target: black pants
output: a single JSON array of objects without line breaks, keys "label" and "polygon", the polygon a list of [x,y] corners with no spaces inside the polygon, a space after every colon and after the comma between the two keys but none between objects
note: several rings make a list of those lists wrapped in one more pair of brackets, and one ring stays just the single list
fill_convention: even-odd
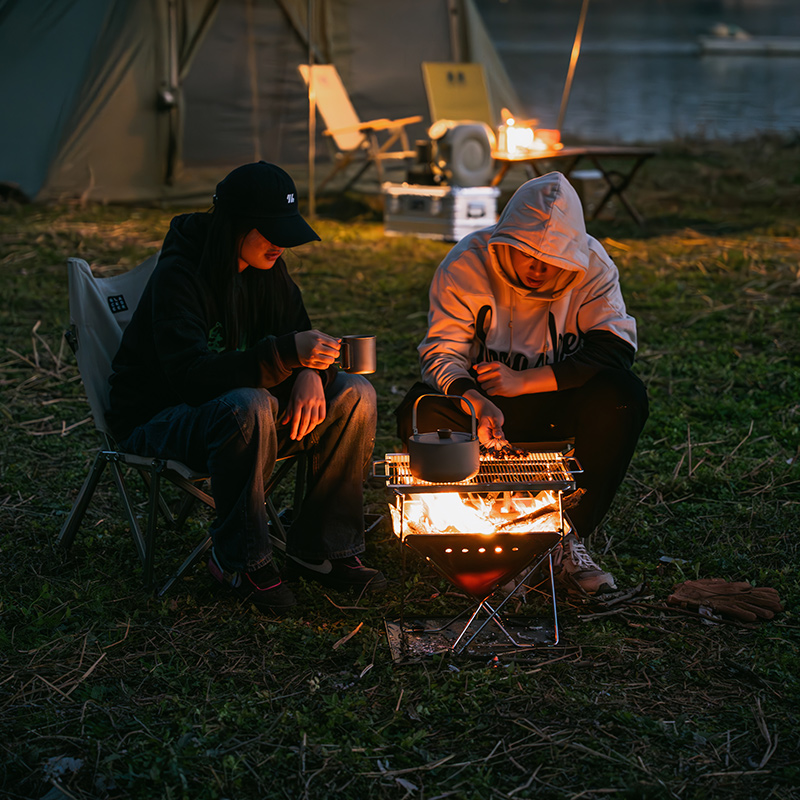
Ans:
[{"label": "black pants", "polygon": [[[606,369],[601,371],[580,388],[514,397],[490,396],[506,417],[503,428],[508,440],[515,443],[574,442],[575,456],[583,468],[583,473],[576,476],[576,486],[586,491],[576,508],[570,510],[569,516],[579,536],[589,535],[604,518],[624,477],[648,415],[647,391],[640,379],[629,370]],[[462,431],[470,431],[470,417],[462,412],[457,401],[425,398],[417,406],[417,431],[426,432],[446,427]],[[419,395],[439,392],[419,381],[409,391],[396,411],[398,436],[405,445],[412,433],[412,408]]]}]

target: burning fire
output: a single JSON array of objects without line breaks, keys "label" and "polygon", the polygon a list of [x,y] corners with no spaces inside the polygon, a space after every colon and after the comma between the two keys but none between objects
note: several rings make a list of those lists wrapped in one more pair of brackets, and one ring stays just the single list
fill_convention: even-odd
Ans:
[{"label": "burning fire", "polygon": [[538,530],[558,530],[560,515],[557,495],[549,490],[538,493],[535,497],[518,493],[504,492],[482,496],[449,492],[420,493],[404,503],[404,519],[399,508],[392,506],[391,510],[394,532],[401,537],[409,533],[437,534],[444,533],[466,533],[490,535],[500,532],[511,533],[522,533]]}]

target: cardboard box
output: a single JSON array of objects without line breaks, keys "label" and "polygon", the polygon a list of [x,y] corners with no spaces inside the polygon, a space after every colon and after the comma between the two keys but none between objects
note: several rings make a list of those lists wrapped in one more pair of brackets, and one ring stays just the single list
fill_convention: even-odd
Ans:
[{"label": "cardboard box", "polygon": [[384,183],[382,188],[384,196],[384,231],[386,235],[407,235],[456,242],[468,233],[495,224],[497,220],[497,199],[501,191],[495,187],[432,186]]}]

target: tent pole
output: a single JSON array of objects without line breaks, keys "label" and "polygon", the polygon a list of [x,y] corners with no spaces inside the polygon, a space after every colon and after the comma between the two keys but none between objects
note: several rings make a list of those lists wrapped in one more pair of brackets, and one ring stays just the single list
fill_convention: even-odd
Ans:
[{"label": "tent pole", "polygon": [[316,102],[315,81],[313,65],[314,61],[314,13],[314,0],[308,0],[308,54],[309,76],[308,84],[309,114],[308,173],[308,190],[309,204],[308,217],[314,220],[316,211],[315,180],[315,153],[316,131]]},{"label": "tent pole", "polygon": [[571,54],[569,67],[562,98],[556,129],[561,132],[575,69],[581,48],[584,26],[588,8],[589,0],[583,0],[583,2],[577,30]]},{"label": "tent pole", "polygon": [[247,0],[245,6],[245,14],[247,29],[247,61],[250,80],[251,104],[251,122],[253,145],[253,161],[257,162],[262,159],[260,136],[260,113],[258,71],[253,0]]},{"label": "tent pole", "polygon": [[448,10],[450,34],[451,56],[452,61],[458,63],[462,61],[463,57],[460,30],[461,32],[460,17],[459,0],[448,0]]},{"label": "tent pole", "polygon": [[181,107],[178,102],[178,96],[180,89],[178,62],[177,27],[177,12],[175,0],[169,0],[167,7],[168,57],[168,68],[167,91],[169,99],[168,112],[168,138],[165,177],[165,185],[173,185],[177,170],[177,162],[180,152],[180,137]]}]

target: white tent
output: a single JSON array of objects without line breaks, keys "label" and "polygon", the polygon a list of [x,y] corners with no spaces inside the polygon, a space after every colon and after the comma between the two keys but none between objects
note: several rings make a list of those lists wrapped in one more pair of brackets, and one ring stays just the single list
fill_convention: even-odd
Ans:
[{"label": "white tent", "polygon": [[[262,158],[287,166],[308,165],[308,98],[296,66],[308,60],[308,0],[61,0],[57,3],[8,0],[0,5],[0,52],[5,65],[0,73],[0,97],[4,120],[0,130],[0,184],[17,188],[27,198],[39,201],[79,199],[103,202],[171,202],[208,197],[216,182],[233,166]],[[312,50],[315,61],[335,63],[361,119],[423,115],[423,121],[409,132],[418,139],[426,136],[428,113],[420,66],[423,61],[477,61],[485,66],[494,106],[518,107],[515,94],[472,0],[314,0]],[[316,148],[318,161],[327,158],[326,142],[318,131]]]}]

